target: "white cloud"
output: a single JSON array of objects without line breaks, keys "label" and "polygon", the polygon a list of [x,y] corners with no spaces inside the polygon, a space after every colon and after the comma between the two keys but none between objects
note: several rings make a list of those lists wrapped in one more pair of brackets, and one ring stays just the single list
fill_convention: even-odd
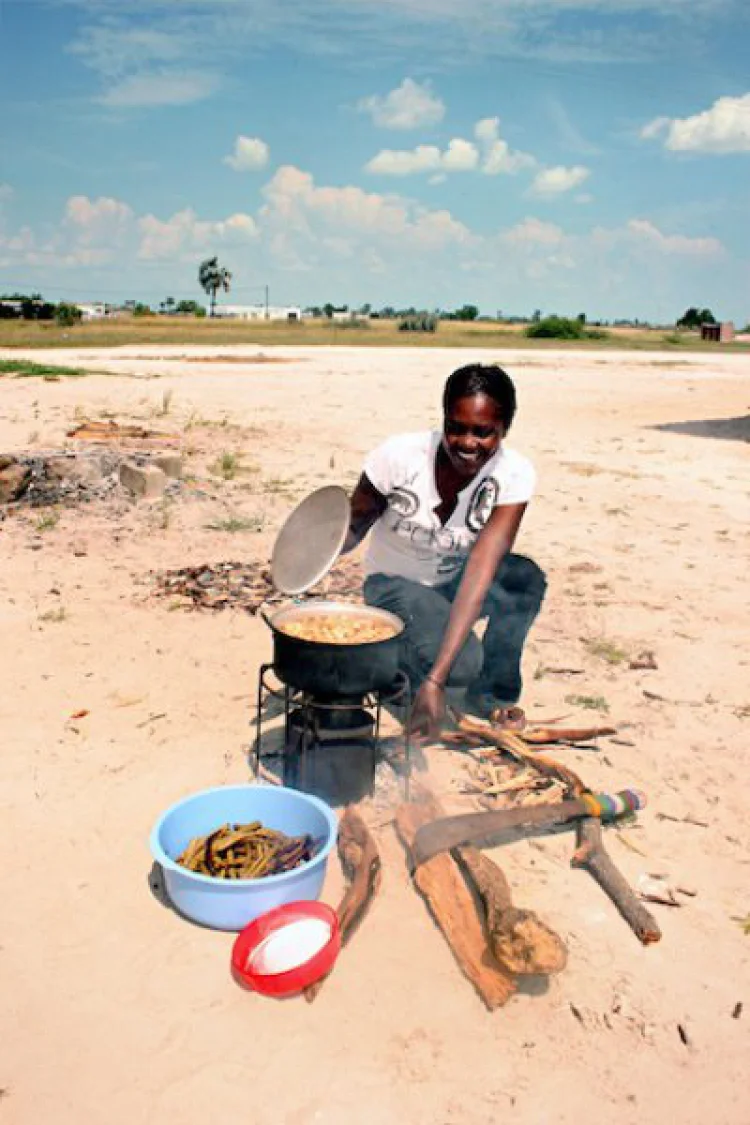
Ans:
[{"label": "white cloud", "polygon": [[750,152],[750,93],[737,97],[719,97],[708,110],[686,118],[657,117],[642,128],[640,135],[643,139],[652,140],[663,136],[665,147],[673,151],[687,151],[720,154]]},{"label": "white cloud", "polygon": [[14,196],[14,190],[10,184],[6,183],[0,183],[0,204],[9,200]]},{"label": "white cloud", "polygon": [[641,129],[640,133],[641,139],[655,139],[665,131],[670,126],[670,119],[665,116],[659,116],[651,121]]},{"label": "white cloud", "polygon": [[632,219],[627,224],[627,231],[635,240],[646,243],[650,247],[670,255],[690,255],[702,257],[713,257],[723,254],[724,248],[720,241],[711,237],[692,237],[681,235],[667,235],[662,232],[653,224],[647,220],[639,219]]},{"label": "white cloud", "polygon": [[421,84],[407,77],[400,85],[383,97],[375,95],[360,100],[357,104],[357,109],[370,114],[375,125],[384,128],[406,130],[438,123],[443,119],[445,107],[440,98],[433,94],[429,83]]},{"label": "white cloud", "polygon": [[[461,138],[455,138],[450,141],[446,150],[442,151],[435,145],[420,145],[412,150],[382,150],[365,165],[365,171],[374,174],[393,176],[403,176],[435,172],[439,175],[449,172],[473,171],[479,164],[479,152],[474,144]],[[429,182],[439,182],[433,176]]]},{"label": "white cloud", "polygon": [[268,144],[259,138],[252,138],[242,135],[238,135],[235,141],[233,154],[224,158],[224,162],[236,171],[254,171],[262,169],[268,164],[270,152]]},{"label": "white cloud", "polygon": [[254,239],[257,235],[257,227],[254,219],[249,215],[238,213],[218,221],[200,220],[192,208],[186,208],[164,221],[151,214],[144,216],[138,220],[138,227],[141,238],[137,253],[140,260],[165,260],[189,256],[196,251],[207,249],[217,243],[233,244]]},{"label": "white cloud", "polygon": [[131,208],[126,204],[111,197],[101,197],[93,201],[82,194],[68,198],[65,209],[65,225],[74,232],[75,244],[79,247],[121,247],[126,244],[134,216]]},{"label": "white cloud", "polygon": [[564,237],[564,232],[560,227],[533,217],[527,217],[520,223],[504,232],[503,236],[507,241],[521,245],[555,246],[560,244]]},{"label": "white cloud", "polygon": [[499,136],[499,117],[481,119],[475,126],[474,133],[483,150],[483,157],[481,169],[486,175],[508,174],[512,175],[524,169],[535,167],[537,162],[533,155],[524,152],[511,150],[509,144]]},{"label": "white cloud", "polygon": [[450,141],[447,151],[441,155],[441,167],[447,171],[470,171],[477,167],[479,159],[479,154],[474,144],[461,138],[455,138]]},{"label": "white cloud", "polygon": [[437,146],[425,145],[419,145],[413,150],[382,150],[365,165],[365,171],[374,174],[394,176],[405,176],[432,171],[441,167],[441,152]]},{"label": "white cloud", "polygon": [[197,71],[186,72],[163,71],[159,72],[134,74],[117,83],[99,99],[102,104],[111,108],[122,109],[185,105],[206,99],[213,94],[219,84],[214,75]]},{"label": "white cloud", "polygon": [[570,167],[559,166],[543,169],[535,176],[530,189],[531,194],[542,197],[553,197],[569,191],[584,182],[590,176],[590,170],[583,166],[578,165]]},{"label": "white cloud", "polygon": [[330,251],[333,247],[338,258],[348,257],[364,263],[371,262],[378,273],[405,254],[434,253],[471,241],[470,230],[444,210],[430,210],[395,195],[366,192],[355,186],[317,186],[310,174],[292,166],[284,166],[278,170],[263,190],[266,201],[259,215],[259,224],[276,264],[285,269],[311,269],[315,265],[325,268]]}]

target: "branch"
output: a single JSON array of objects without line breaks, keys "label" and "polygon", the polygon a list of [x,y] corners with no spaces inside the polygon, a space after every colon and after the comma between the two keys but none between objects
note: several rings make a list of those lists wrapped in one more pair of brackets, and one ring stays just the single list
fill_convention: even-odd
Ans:
[{"label": "branch", "polygon": [[[343,870],[350,882],[337,908],[337,912],[343,945],[346,945],[366,913],[381,884],[381,859],[374,840],[362,818],[354,806],[348,806],[340,821],[338,835],[338,850]],[[327,977],[306,987],[304,993],[307,1001],[312,1003]]]},{"label": "branch", "polygon": [[597,818],[587,817],[577,823],[577,848],[572,859],[572,866],[586,869],[606,893],[635,934],[644,945],[658,942],[662,935],[657,922],[640,900],[611,859],[602,842],[601,823]]}]

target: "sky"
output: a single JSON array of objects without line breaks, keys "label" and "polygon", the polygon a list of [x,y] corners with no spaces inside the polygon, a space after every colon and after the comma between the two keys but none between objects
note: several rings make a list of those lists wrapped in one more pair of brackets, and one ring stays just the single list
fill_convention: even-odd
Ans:
[{"label": "sky", "polygon": [[274,305],[362,305],[452,309],[469,302],[489,316],[542,312],[671,323],[692,304],[744,326],[750,319],[750,7],[746,0],[445,0],[0,0],[0,293],[39,291],[49,300],[161,303],[167,298],[205,300],[197,279],[200,261],[215,254],[233,276],[225,303],[254,304],[268,296]]}]

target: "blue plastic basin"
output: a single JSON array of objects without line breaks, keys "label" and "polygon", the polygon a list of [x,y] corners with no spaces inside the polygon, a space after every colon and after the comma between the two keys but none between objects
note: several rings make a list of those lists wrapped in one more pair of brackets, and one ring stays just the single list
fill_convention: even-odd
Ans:
[{"label": "blue plastic basin", "polygon": [[[318,899],[323,885],[329,854],[336,841],[338,825],[334,811],[318,798],[289,788],[244,784],[212,788],[192,795],[171,806],[157,821],[150,836],[150,846],[153,857],[162,869],[166,891],[175,908],[190,919],[216,929],[238,931],[262,913],[289,902]],[[321,849],[312,860],[289,872],[257,879],[226,880],[188,871],[174,861],[193,838],[209,834],[227,823],[246,823],[256,820],[266,826],[294,836],[308,834],[323,841]]]}]

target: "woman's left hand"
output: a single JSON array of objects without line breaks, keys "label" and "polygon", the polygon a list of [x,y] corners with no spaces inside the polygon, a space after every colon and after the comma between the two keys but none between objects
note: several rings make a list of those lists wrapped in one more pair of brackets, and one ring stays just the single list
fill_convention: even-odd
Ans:
[{"label": "woman's left hand", "polygon": [[434,681],[428,679],[423,682],[416,695],[413,704],[409,724],[410,732],[414,734],[423,735],[430,739],[437,737],[441,732],[446,711],[445,688]]}]

